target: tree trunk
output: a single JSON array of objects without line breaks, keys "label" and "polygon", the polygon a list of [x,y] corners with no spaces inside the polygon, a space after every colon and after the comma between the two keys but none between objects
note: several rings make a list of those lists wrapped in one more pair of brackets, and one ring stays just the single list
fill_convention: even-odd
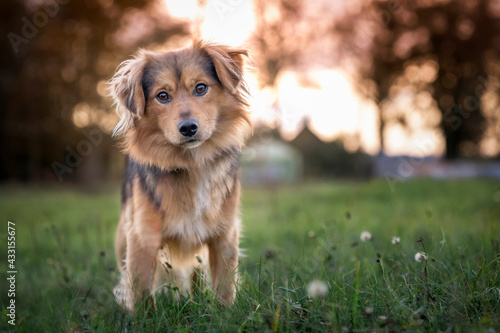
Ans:
[{"label": "tree trunk", "polygon": [[461,140],[460,137],[458,130],[451,130],[447,132],[446,130],[444,131],[445,135],[445,149],[446,147],[445,155],[445,159],[448,160],[453,160],[459,157],[459,145]]},{"label": "tree trunk", "polygon": [[385,122],[383,115],[383,111],[379,104],[378,108],[379,120],[379,136],[380,148],[380,152],[384,152],[385,144],[384,138]]}]

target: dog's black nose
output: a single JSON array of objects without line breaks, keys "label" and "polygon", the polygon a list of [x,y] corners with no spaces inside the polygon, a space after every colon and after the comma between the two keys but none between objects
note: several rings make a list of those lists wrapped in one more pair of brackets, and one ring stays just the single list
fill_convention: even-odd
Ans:
[{"label": "dog's black nose", "polygon": [[178,124],[178,129],[179,131],[183,136],[190,137],[196,134],[198,129],[198,124],[197,120],[193,119],[187,119],[189,120],[180,121]]}]

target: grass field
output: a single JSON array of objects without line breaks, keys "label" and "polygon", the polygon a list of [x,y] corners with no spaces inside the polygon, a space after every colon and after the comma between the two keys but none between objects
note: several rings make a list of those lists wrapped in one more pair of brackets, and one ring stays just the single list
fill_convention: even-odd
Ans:
[{"label": "grass field", "polygon": [[[16,327],[7,324],[7,283],[2,283],[1,295],[3,315],[0,330],[14,330],[30,332],[136,332],[215,332],[368,331],[391,332],[395,331],[500,332],[500,184],[492,180],[439,181],[415,180],[397,184],[394,193],[383,179],[369,182],[346,182],[318,183],[268,189],[248,189],[244,191],[242,203],[244,234],[241,244],[246,254],[240,265],[242,281],[234,307],[221,307],[208,291],[177,300],[168,295],[158,296],[158,311],[127,315],[115,304],[111,290],[118,280],[113,249],[114,232],[119,212],[119,189],[113,188],[97,193],[84,192],[68,189],[0,188],[0,213],[3,221],[1,258],[3,279],[7,270],[7,221],[14,221],[16,230]],[[363,242],[359,239],[363,231],[371,232],[372,240]],[[414,255],[424,251],[428,259],[417,263]],[[308,294],[308,284],[318,279],[316,291],[311,287]],[[393,236],[400,236],[400,244],[391,244]]]}]

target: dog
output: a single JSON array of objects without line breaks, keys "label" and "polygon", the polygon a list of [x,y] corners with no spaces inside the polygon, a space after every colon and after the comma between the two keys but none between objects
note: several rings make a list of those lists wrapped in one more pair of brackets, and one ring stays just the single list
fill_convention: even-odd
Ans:
[{"label": "dog", "polygon": [[163,272],[175,286],[189,288],[191,278],[195,278],[203,267],[209,267],[212,287],[217,298],[224,304],[232,304],[235,298],[239,252],[240,221],[239,214],[240,185],[238,156],[252,129],[249,113],[248,90],[243,74],[249,60],[249,51],[243,48],[235,48],[197,40],[191,47],[167,52],[154,52],[140,49],[135,57],[122,63],[110,81],[110,95],[114,99],[120,118],[113,134],[120,137],[127,164],[122,190],[122,207],[115,240],[115,249],[121,280],[113,291],[118,303],[132,313],[139,304],[149,303],[156,309],[154,293],[159,286],[158,270]]}]

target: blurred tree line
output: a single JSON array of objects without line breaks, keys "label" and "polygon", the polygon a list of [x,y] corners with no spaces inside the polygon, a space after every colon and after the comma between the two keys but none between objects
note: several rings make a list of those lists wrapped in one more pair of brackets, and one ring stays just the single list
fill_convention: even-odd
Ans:
[{"label": "blurred tree line", "polygon": [[[312,63],[340,68],[356,78],[356,85],[360,93],[376,102],[379,110],[379,133],[381,150],[386,146],[387,126],[397,124],[408,132],[424,129],[434,129],[445,139],[445,158],[478,157],[481,148],[491,156],[498,157],[500,142],[499,90],[500,86],[500,2],[493,0],[357,0],[342,3],[322,1],[313,3],[297,0],[256,0],[257,13],[255,43],[264,85],[273,86],[280,73],[286,70],[294,69],[300,72]],[[398,97],[406,95],[412,99],[403,109],[397,110]]]},{"label": "blurred tree line", "polygon": [[[500,45],[500,6],[498,1],[488,0],[453,1],[437,1],[429,0],[409,1],[389,0],[364,4],[359,12],[346,15],[337,26],[345,43],[342,49],[347,57],[351,57],[364,48],[363,43],[369,40],[367,54],[360,55],[370,65],[363,68],[361,74],[369,80],[366,89],[379,104],[392,99],[410,86],[416,96],[421,96],[423,106],[419,111],[429,118],[433,118],[430,109],[438,109],[441,114],[441,121],[426,126],[436,126],[445,135],[445,157],[449,159],[477,155],[479,143],[487,136],[493,136],[498,144],[500,136],[497,111],[499,104],[498,95],[500,67],[499,57]],[[382,134],[387,122],[396,121],[408,129],[412,127],[409,109],[393,118],[382,106],[380,112],[380,130]],[[373,21],[362,16],[375,17]],[[376,89],[369,89],[373,83]]]},{"label": "blurred tree line", "polygon": [[83,1],[53,0],[35,2],[27,1],[4,1],[0,3],[1,26],[5,36],[2,40],[0,87],[0,155],[2,159],[0,174],[0,179],[31,180],[75,179],[81,181],[106,179],[113,166],[111,150],[117,150],[109,135],[117,120],[107,94],[106,82],[113,74],[118,64],[133,54],[138,47],[150,47],[190,33],[188,24],[169,17],[161,2],[137,1],[87,0]]},{"label": "blurred tree line", "polygon": [[[310,66],[339,67],[356,79],[359,92],[376,102],[379,112],[380,145],[384,148],[388,126],[399,126],[408,131],[418,131],[418,126],[433,129],[441,134],[446,143],[445,158],[476,157],[482,145],[497,157],[500,140],[500,116],[497,112],[500,68],[500,4],[493,0],[411,0],[358,0],[347,2],[284,0],[254,0],[256,27],[250,42],[255,57],[262,86],[275,88],[280,73],[289,70],[305,73]],[[0,180],[42,180],[75,178],[79,180],[104,179],[121,160],[115,162],[112,152],[115,146],[109,135],[117,119],[107,97],[106,84],[118,64],[135,52],[138,47],[158,48],[169,43],[177,46],[193,37],[191,22],[170,17],[163,1],[63,0],[46,0],[38,2],[23,0],[0,2],[1,25],[3,30],[0,81],[0,154],[2,161],[0,168]],[[397,101],[405,94],[411,98],[412,110],[398,109]]]}]

